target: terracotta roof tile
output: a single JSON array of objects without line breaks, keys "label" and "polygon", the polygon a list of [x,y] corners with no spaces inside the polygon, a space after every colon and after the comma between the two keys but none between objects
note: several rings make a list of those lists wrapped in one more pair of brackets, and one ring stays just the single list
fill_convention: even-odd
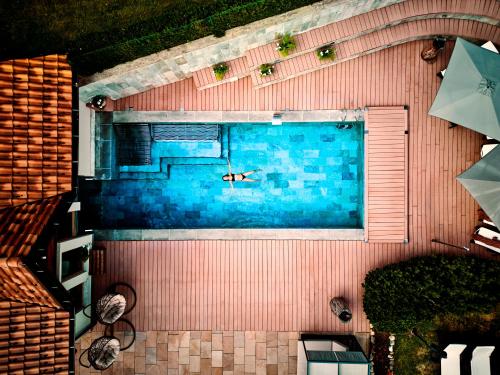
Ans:
[{"label": "terracotta roof tile", "polygon": [[69,372],[69,351],[70,317],[68,312],[45,306],[39,306],[22,302],[0,301],[0,374],[56,374]]},{"label": "terracotta roof tile", "polygon": [[[71,168],[72,120],[71,116],[72,100],[72,73],[65,56],[51,55],[29,59],[19,59],[0,62],[0,145],[0,207],[16,205],[66,192],[71,190]],[[33,176],[39,177],[34,184]]]},{"label": "terracotta roof tile", "polygon": [[48,307],[61,308],[60,304],[57,301],[45,288],[41,283],[22,262],[19,258],[0,258],[0,300],[6,300],[36,304]]},{"label": "terracotta roof tile", "polygon": [[[26,256],[30,251],[61,200],[61,195],[12,207],[8,207],[0,210],[0,257],[13,257]],[[38,175],[28,177],[33,179],[28,193],[33,199],[41,194],[41,182],[42,178]],[[17,182],[17,177],[13,176],[9,182],[2,182],[0,186],[5,186],[12,183],[13,185],[22,186]]]}]

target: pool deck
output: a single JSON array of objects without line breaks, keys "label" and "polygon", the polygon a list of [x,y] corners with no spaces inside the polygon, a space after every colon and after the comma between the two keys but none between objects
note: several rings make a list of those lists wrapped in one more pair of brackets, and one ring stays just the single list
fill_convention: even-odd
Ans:
[{"label": "pool deck", "polygon": [[367,111],[365,117],[365,165],[365,239],[370,242],[386,243],[390,242],[403,243],[408,242],[408,115],[406,107],[370,107]]},{"label": "pool deck", "polygon": [[[455,253],[459,251],[431,243],[432,238],[466,246],[478,218],[477,205],[454,177],[478,160],[482,135],[461,127],[449,129],[447,122],[426,115],[439,86],[436,72],[447,65],[453,45],[449,42],[435,64],[426,64],[420,60],[419,53],[430,41],[416,41],[394,47],[261,89],[254,90],[249,77],[223,85],[199,91],[189,79],[119,100],[114,103],[117,110],[124,110],[131,106],[138,111],[197,111],[268,111],[366,108],[370,106],[408,106],[408,243],[366,243],[362,241],[257,240],[143,241],[106,241],[102,243],[108,249],[107,274],[96,278],[97,291],[115,280],[127,281],[136,287],[139,297],[137,307],[129,316],[139,330],[202,330],[335,331],[340,332],[367,331],[370,325],[362,309],[362,281],[369,270],[385,264],[434,251]],[[345,326],[332,316],[328,304],[330,297],[344,295],[353,310],[354,319]],[[485,251],[473,246],[471,252],[485,255]]]}]

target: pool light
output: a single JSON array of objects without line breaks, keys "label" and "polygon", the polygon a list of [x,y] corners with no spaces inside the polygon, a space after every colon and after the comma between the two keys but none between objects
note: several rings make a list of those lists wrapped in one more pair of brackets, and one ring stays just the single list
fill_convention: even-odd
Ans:
[{"label": "pool light", "polygon": [[272,125],[282,125],[282,118],[281,114],[277,113],[276,112],[273,116],[272,121]]}]

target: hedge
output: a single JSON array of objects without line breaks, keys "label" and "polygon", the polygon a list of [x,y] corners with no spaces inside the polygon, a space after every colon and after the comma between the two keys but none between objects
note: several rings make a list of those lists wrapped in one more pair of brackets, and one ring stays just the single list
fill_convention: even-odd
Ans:
[{"label": "hedge", "polygon": [[[192,21],[186,24],[180,23],[176,26],[167,26],[161,31],[135,38],[131,37],[140,33],[136,28],[129,30],[130,34],[129,40],[86,52],[76,52],[70,53],[70,61],[79,74],[87,75],[145,56],[191,41],[205,37],[213,34],[218,37],[223,36],[226,30],[289,11],[293,9],[314,3],[319,0],[256,0],[242,4],[238,3],[225,9],[213,13],[209,16],[202,19]],[[94,34],[94,38],[99,37]]]},{"label": "hedge", "polygon": [[377,330],[398,333],[410,330],[418,323],[429,320],[440,314],[451,314],[462,315],[468,312],[488,312],[500,302],[500,262],[489,259],[484,259],[473,256],[456,256],[434,255],[415,258],[370,271],[367,275],[363,284],[364,290],[363,306],[367,317]]}]

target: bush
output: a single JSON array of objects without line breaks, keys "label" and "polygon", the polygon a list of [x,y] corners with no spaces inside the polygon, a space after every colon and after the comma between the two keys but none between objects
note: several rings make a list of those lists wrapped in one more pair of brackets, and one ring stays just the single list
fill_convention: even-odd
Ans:
[{"label": "bush", "polygon": [[367,275],[363,284],[364,290],[363,306],[368,318],[377,330],[399,333],[410,329],[420,322],[432,319],[437,315],[450,314],[462,315],[469,312],[488,312],[500,301],[500,262],[469,256],[453,256],[435,255],[413,258],[413,259],[370,271]]},{"label": "bush", "polygon": [[336,51],[335,46],[331,45],[329,46],[325,46],[317,50],[316,53],[319,60],[324,60],[328,59],[335,60],[336,56]]},{"label": "bush", "polygon": [[261,76],[264,77],[272,75],[274,71],[274,66],[271,64],[265,63],[267,64],[264,64],[260,65],[259,69],[260,73]]},{"label": "bush", "polygon": [[222,80],[227,72],[229,71],[229,68],[227,64],[225,63],[220,63],[215,65],[214,64],[213,69],[214,73],[217,80]]},{"label": "bush", "polygon": [[294,40],[290,33],[287,33],[283,35],[278,35],[278,40],[276,49],[280,54],[280,55],[284,57],[288,56],[290,52],[294,50],[296,47],[295,41]]}]

